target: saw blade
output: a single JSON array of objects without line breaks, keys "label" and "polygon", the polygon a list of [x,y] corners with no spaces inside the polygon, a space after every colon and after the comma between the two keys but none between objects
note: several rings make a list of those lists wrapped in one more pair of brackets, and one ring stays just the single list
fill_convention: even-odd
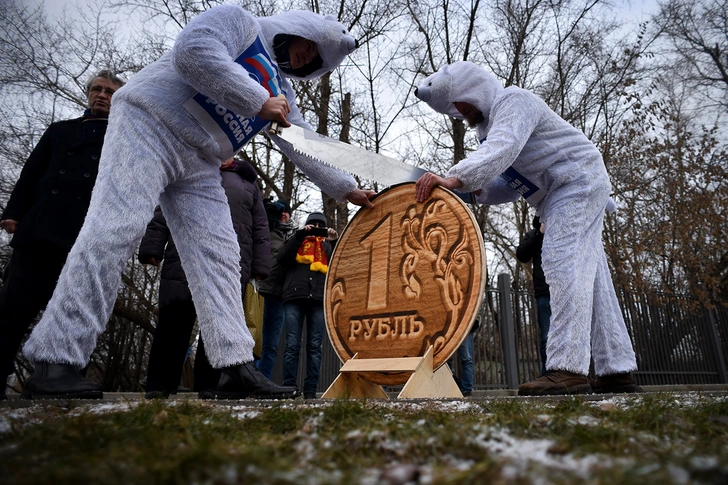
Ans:
[{"label": "saw blade", "polygon": [[277,136],[290,144],[294,151],[329,165],[366,179],[375,181],[386,186],[394,185],[399,183],[416,181],[426,171],[420,168],[392,158],[366,150],[356,146],[344,143],[298,126],[293,126],[279,129]]}]

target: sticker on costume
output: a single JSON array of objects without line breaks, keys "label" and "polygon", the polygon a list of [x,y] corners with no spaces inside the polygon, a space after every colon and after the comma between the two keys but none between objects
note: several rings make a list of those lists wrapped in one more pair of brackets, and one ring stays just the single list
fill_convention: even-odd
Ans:
[{"label": "sticker on costume", "polygon": [[[519,172],[511,166],[500,175],[510,187],[518,192],[530,205],[535,207],[546,195],[546,191],[540,188],[534,184]],[[488,137],[485,137],[479,140],[481,144],[485,142]]]},{"label": "sticker on costume", "polygon": [[[236,153],[270,122],[256,116],[249,118],[241,116],[222,106],[213,98],[198,93],[182,105],[190,113],[213,138],[224,151]],[[281,79],[276,65],[265,49],[259,37],[234,61],[246,69],[250,76],[265,88],[272,98],[281,93]]]},{"label": "sticker on costume", "polygon": [[545,190],[541,189],[530,181],[513,167],[508,167],[501,175],[508,185],[519,193],[531,206],[535,206],[543,199],[546,194]]}]

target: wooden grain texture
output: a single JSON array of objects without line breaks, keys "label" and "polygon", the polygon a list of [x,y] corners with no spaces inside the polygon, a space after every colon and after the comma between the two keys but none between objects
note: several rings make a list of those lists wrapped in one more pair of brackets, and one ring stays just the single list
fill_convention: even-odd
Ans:
[{"label": "wooden grain texture", "polygon": [[[467,335],[478,312],[484,291],[485,259],[482,237],[472,214],[462,200],[449,191],[436,186],[428,200],[423,203],[416,203],[414,182],[392,187],[380,193],[374,201],[374,209],[361,209],[344,230],[329,265],[325,297],[325,317],[329,338],[340,359],[345,362],[358,353],[360,359],[375,359],[423,356],[431,344],[434,348],[434,369],[438,368],[452,356]],[[412,372],[366,374],[374,382],[384,385],[404,384]]]}]

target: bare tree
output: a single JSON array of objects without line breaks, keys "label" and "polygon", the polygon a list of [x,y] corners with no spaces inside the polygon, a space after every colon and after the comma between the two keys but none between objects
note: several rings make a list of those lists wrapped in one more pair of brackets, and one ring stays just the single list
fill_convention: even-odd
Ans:
[{"label": "bare tree", "polygon": [[699,92],[695,93],[703,98],[711,105],[728,109],[728,0],[669,0],[660,4],[660,10],[654,20],[658,33],[668,38],[672,46],[672,61],[678,63],[685,63],[693,69],[686,73],[683,80],[689,83]]}]

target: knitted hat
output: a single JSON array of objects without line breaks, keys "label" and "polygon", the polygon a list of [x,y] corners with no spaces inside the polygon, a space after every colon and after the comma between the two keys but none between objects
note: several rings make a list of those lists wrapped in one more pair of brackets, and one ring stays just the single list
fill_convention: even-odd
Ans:
[{"label": "knitted hat", "polygon": [[316,222],[322,222],[325,226],[329,224],[327,224],[327,220],[324,214],[320,212],[312,212],[307,218],[305,225],[307,225],[312,224]]}]

